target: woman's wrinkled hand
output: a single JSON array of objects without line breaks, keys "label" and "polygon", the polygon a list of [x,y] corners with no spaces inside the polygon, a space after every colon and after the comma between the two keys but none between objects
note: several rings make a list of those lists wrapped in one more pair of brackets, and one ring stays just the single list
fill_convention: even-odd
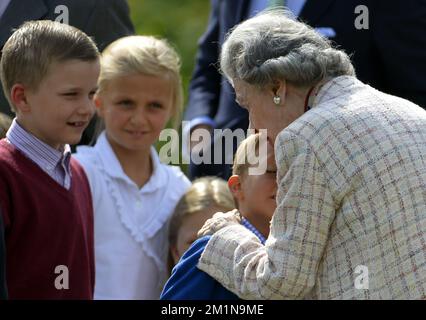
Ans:
[{"label": "woman's wrinkled hand", "polygon": [[221,212],[215,213],[212,218],[208,219],[204,224],[202,228],[199,230],[198,235],[199,238],[208,235],[212,235],[219,230],[227,226],[234,224],[241,224],[241,216],[238,210],[236,209],[225,213]]}]

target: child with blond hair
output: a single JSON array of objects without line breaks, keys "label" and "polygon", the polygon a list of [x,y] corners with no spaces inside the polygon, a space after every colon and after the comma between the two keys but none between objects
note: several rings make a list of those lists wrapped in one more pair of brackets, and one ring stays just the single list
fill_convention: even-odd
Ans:
[{"label": "child with blond hair", "polygon": [[[240,144],[235,155],[233,169],[233,174],[228,181],[228,186],[234,197],[238,210],[240,223],[255,234],[264,245],[269,233],[269,225],[276,207],[275,197],[277,188],[276,181],[276,168],[274,156],[271,150],[265,154],[260,154],[260,144],[262,140],[259,133],[250,136]],[[161,299],[168,300],[215,300],[238,299],[235,295],[206,273],[197,268],[198,262],[211,236],[204,236],[194,242],[175,267],[162,292]],[[255,165],[266,168],[265,172],[253,174],[251,170]],[[253,152],[259,154],[258,163],[253,162]],[[266,162],[266,166],[258,165],[262,161]]]},{"label": "child with blond hair", "polygon": [[83,32],[73,27],[52,21],[33,21],[25,23],[13,33],[3,48],[0,66],[3,90],[16,116],[6,134],[6,139],[0,140],[0,210],[4,221],[6,249],[6,277],[9,299],[92,299],[94,286],[93,217],[92,199],[89,184],[83,169],[72,157],[69,145],[78,143],[95,110],[93,99],[99,74],[99,53],[94,42]]},{"label": "child with blond hair", "polygon": [[170,259],[169,264],[171,269],[179,260],[184,253],[197,238],[197,233],[201,228],[206,220],[212,217],[215,212],[226,212],[235,208],[235,203],[232,194],[229,189],[225,180],[217,177],[207,177],[195,179],[192,185],[182,197],[177,204],[170,222],[169,233]]},{"label": "child with blond hair", "polygon": [[98,116],[102,119],[105,129],[98,138],[95,146],[91,147],[84,146],[78,147],[76,156],[81,162],[87,173],[92,193],[95,218],[95,240],[96,274],[95,299],[158,299],[167,274],[168,241],[167,226],[171,215],[178,201],[191,184],[179,168],[162,164],[153,145],[158,139],[161,132],[171,119],[178,120],[182,104],[182,90],[180,74],[180,60],[176,52],[166,41],[147,36],[129,36],[118,40],[109,45],[102,54],[101,63],[101,72],[98,83],[99,88],[95,98]]}]

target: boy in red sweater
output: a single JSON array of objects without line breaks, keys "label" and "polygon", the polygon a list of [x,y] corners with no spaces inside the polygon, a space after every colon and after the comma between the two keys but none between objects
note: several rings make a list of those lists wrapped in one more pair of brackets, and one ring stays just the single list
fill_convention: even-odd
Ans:
[{"label": "boy in red sweater", "polygon": [[0,205],[5,231],[6,253],[6,281],[9,299],[92,299],[94,282],[93,222],[92,200],[87,178],[82,168],[71,156],[69,144],[77,144],[94,113],[93,96],[96,90],[99,68],[99,53],[94,42],[85,34],[74,27],[50,21],[35,21],[25,23],[13,33],[4,46],[0,64],[2,87],[16,117],[4,139],[0,141]]}]

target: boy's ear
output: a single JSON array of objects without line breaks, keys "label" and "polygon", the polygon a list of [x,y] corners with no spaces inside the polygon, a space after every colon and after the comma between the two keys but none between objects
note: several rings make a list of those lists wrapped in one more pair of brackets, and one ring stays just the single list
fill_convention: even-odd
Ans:
[{"label": "boy's ear", "polygon": [[22,84],[17,83],[12,86],[11,91],[11,101],[14,106],[15,106],[16,110],[23,113],[28,112],[31,110],[30,104],[28,103],[27,96],[28,89]]},{"label": "boy's ear", "polygon": [[232,175],[228,180],[228,186],[230,190],[234,197],[239,201],[243,194],[242,193],[240,177],[239,175]]}]

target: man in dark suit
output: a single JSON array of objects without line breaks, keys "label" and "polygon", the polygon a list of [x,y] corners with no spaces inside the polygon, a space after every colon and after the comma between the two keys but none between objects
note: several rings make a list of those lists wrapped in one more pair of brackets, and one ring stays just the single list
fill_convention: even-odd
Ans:
[{"label": "man in dark suit", "polygon": [[[426,31],[426,2],[418,1],[390,0],[386,1],[376,0],[348,0],[344,1],[332,0],[325,0],[317,1],[307,0],[299,18],[316,28],[321,27],[331,27],[335,29],[337,36],[329,38],[347,52],[351,54],[358,78],[373,87],[390,94],[400,96],[426,108],[426,39],[424,35]],[[356,13],[354,9],[361,6],[368,8],[368,29],[357,29],[354,22],[356,18],[361,16],[362,12]]]},{"label": "man in dark suit", "polygon": [[[426,3],[397,0],[384,1],[372,0],[321,0],[293,1],[287,0],[287,4],[294,14],[334,42],[342,49],[351,54],[358,78],[362,81],[382,91],[408,99],[426,108],[426,38],[422,35],[426,34]],[[206,32],[200,40],[194,73],[190,84],[189,99],[184,119],[191,122],[191,130],[202,127],[210,130],[214,128],[234,130],[238,128],[248,129],[248,116],[246,110],[239,107],[236,103],[233,89],[225,78],[221,76],[217,69],[220,50],[227,32],[235,25],[256,13],[254,9],[264,9],[267,5],[268,0],[212,0],[209,22]],[[222,164],[190,164],[190,178],[208,175],[215,175],[227,178],[231,174],[230,165]],[[211,159],[220,148],[211,148]],[[354,24],[358,17],[361,26]],[[217,142],[220,136],[211,140]],[[264,1],[264,8],[260,6]]]},{"label": "man in dark suit", "polygon": [[2,215],[0,211],[0,300],[8,299],[7,298],[6,278],[5,275],[5,256],[6,258],[4,239],[4,228],[3,224]]},{"label": "man in dark suit", "polygon": [[[226,33],[235,25],[246,18],[249,2],[245,0],[235,0],[229,1],[211,0],[211,10],[207,30],[200,40],[195,67],[189,90],[189,99],[185,114],[184,119],[191,122],[191,130],[198,128],[210,129],[217,128],[228,128],[232,130],[240,128],[246,129],[248,125],[248,114],[246,110],[241,108],[236,104],[234,90],[227,80],[218,72],[217,66],[221,45],[223,44]],[[201,176],[211,175],[226,178],[231,174],[230,165],[224,164],[204,164],[196,165],[191,162],[189,172],[191,179]],[[213,163],[214,154],[210,154],[211,162]],[[210,146],[213,152],[213,145],[217,145],[217,141]]]},{"label": "man in dark suit", "polygon": [[[2,48],[14,29],[21,25],[23,22],[31,20],[54,20],[67,23],[80,29],[89,35],[93,37],[98,46],[101,51],[110,43],[119,38],[128,35],[134,34],[134,28],[130,19],[129,12],[129,8],[126,0],[105,1],[99,0],[1,0],[4,13],[0,12],[0,48]],[[13,116],[12,112],[2,90],[0,90],[0,112]],[[93,131],[94,119],[83,135],[81,144],[86,144],[90,142]]]}]

